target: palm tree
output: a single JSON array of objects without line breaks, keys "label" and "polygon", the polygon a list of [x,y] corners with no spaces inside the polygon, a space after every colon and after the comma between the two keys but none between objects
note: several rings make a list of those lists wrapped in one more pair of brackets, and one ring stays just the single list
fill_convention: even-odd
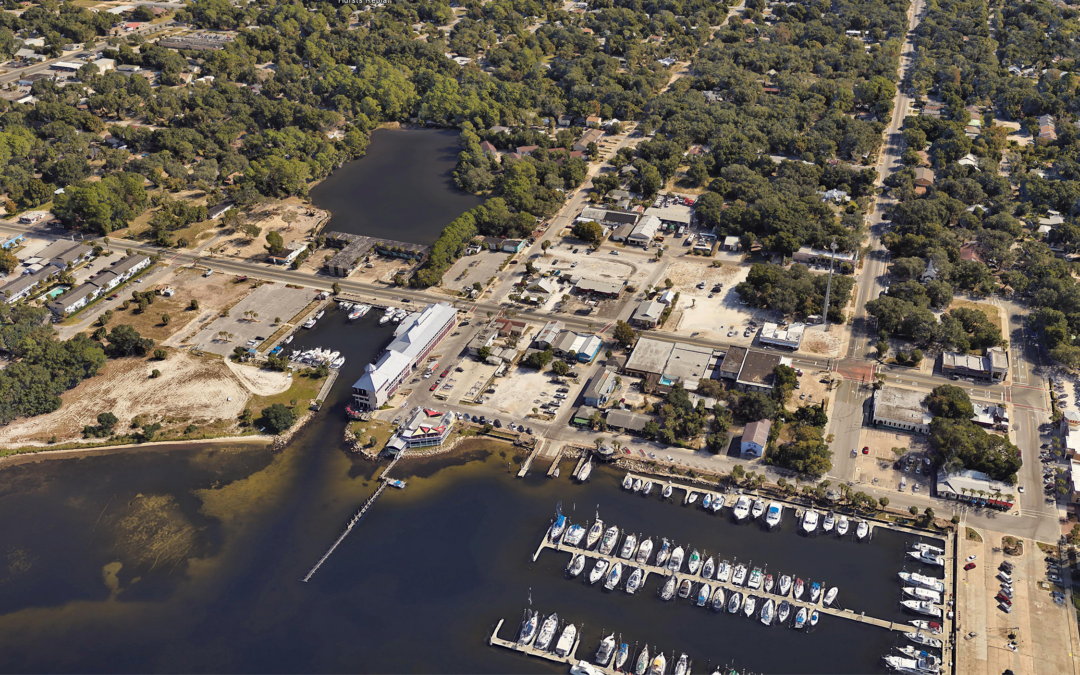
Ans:
[{"label": "palm tree", "polygon": [[601,437],[597,437],[599,438],[594,439],[594,445],[599,452],[600,448],[604,445],[604,439]]}]

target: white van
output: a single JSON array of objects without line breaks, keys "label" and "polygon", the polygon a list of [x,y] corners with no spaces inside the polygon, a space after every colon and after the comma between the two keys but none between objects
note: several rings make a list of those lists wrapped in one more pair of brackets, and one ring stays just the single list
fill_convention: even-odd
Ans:
[{"label": "white van", "polygon": [[1003,571],[1000,571],[997,576],[997,578],[1006,583],[1011,584],[1013,583],[1011,576],[1007,573]]}]

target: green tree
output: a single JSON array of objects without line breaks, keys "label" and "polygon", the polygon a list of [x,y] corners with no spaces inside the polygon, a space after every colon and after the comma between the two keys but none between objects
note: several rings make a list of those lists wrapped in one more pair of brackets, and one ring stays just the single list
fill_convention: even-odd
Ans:
[{"label": "green tree", "polygon": [[572,368],[564,361],[560,360],[554,360],[552,364],[552,371],[560,377],[568,375]]},{"label": "green tree", "polygon": [[280,256],[284,255],[286,251],[282,235],[276,231],[271,230],[267,233],[266,238],[267,244],[266,248],[270,256]]},{"label": "green tree", "polygon": [[16,256],[6,249],[0,249],[0,272],[8,274],[14,271],[19,265],[19,261]]},{"label": "green tree", "polygon": [[170,323],[171,319],[170,315],[167,313],[161,315],[161,318],[162,324],[167,326]]},{"label": "green tree", "polygon": [[155,359],[160,360],[165,360],[168,355],[166,349],[158,348],[153,351],[153,355]]},{"label": "green tree", "polygon": [[638,336],[629,323],[619,320],[616,324],[613,335],[614,340],[619,343],[622,347],[626,348],[633,344]]},{"label": "green tree", "polygon": [[940,385],[932,390],[931,394],[926,398],[927,407],[933,415],[952,419],[969,420],[974,416],[974,409],[969,396],[964,389],[953,385]]},{"label": "green tree", "polygon": [[112,329],[107,338],[111,355],[115,357],[132,356],[144,356],[154,345],[154,339],[144,338],[129,324],[123,324]]},{"label": "green tree", "polygon": [[603,238],[603,227],[598,223],[590,221],[575,223],[572,229],[573,236],[592,244],[597,244],[601,242]]},{"label": "green tree", "polygon": [[259,424],[268,431],[276,435],[285,431],[291,427],[296,421],[296,414],[294,410],[280,403],[275,403],[262,410]]}]

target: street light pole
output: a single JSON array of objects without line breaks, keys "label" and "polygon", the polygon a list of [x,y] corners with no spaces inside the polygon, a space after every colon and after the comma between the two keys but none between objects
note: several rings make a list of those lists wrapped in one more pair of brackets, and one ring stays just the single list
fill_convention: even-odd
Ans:
[{"label": "street light pole", "polygon": [[827,282],[827,288],[824,300],[823,313],[825,328],[824,327],[825,332],[829,332],[830,328],[828,317],[829,298],[831,290],[831,280],[833,272],[833,268],[835,259],[835,252],[838,246],[837,245],[834,237],[830,247],[832,254],[830,258],[830,263],[829,274]]}]

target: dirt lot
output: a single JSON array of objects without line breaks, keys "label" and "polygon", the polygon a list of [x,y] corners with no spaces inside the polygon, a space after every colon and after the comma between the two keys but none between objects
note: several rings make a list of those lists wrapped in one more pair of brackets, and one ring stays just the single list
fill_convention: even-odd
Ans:
[{"label": "dirt lot", "polygon": [[[748,321],[754,320],[760,323],[781,318],[778,312],[753,308],[739,304],[740,298],[734,289],[737,284],[745,280],[750,270],[749,266],[724,264],[719,267],[711,267],[711,261],[699,258],[700,262],[690,259],[677,260],[669,266],[665,276],[674,282],[673,288],[681,294],[677,311],[681,310],[680,315],[667,323],[665,328],[698,337],[723,340],[742,345],[750,345],[757,333],[753,333],[748,337],[743,336]],[[716,283],[723,283],[723,290],[710,299],[711,290]],[[705,281],[705,288],[699,290],[696,284]],[[733,327],[737,331],[733,336],[727,336]]]},{"label": "dirt lot", "polygon": [[948,310],[964,308],[983,311],[987,316],[991,322],[1001,330],[1003,325],[998,306],[987,303],[983,303],[960,299],[954,299]]},{"label": "dirt lot", "polygon": [[[128,425],[136,415],[147,415],[157,422],[164,418],[178,424],[203,426],[223,420],[234,421],[243,410],[253,391],[247,385],[260,392],[272,391],[286,382],[276,380],[268,373],[245,372],[242,378],[220,359],[195,357],[182,352],[173,354],[164,361],[130,358],[110,360],[98,376],[87,379],[63,395],[63,406],[55,412],[19,421],[0,429],[0,443],[7,445],[39,445],[54,435],[62,442],[81,438],[81,430],[86,425],[95,424],[98,413],[110,411],[120,419],[119,433],[128,433]],[[148,377],[152,369],[158,369],[162,375],[151,382]]]},{"label": "dirt lot", "polygon": [[[486,406],[510,417],[508,421],[521,422],[534,415],[533,408],[539,409],[540,404],[556,400],[553,397],[560,385],[550,382],[554,374],[549,371],[540,371],[524,367],[515,367],[506,377],[495,379],[496,393],[488,399]],[[564,402],[558,409],[558,413],[571,408],[576,401],[584,382],[582,378],[582,384],[573,384],[567,385],[570,389]],[[576,371],[583,375],[583,366],[579,366]]]},{"label": "dirt lot", "polygon": [[[305,245],[312,230],[328,216],[327,212],[302,203],[297,199],[293,199],[262,205],[245,216],[245,222],[252,222],[262,229],[261,234],[251,241],[238,232],[215,244],[215,249],[224,254],[236,256],[248,260],[264,260],[266,256],[266,235],[271,231],[276,231],[281,235],[287,248],[292,244]],[[293,223],[286,222],[285,218],[294,218]]]},{"label": "dirt lot", "polygon": [[[925,496],[930,494],[931,481],[925,472],[925,464],[921,469],[923,473],[906,473],[893,468],[893,464],[903,455],[912,454],[919,456],[930,449],[927,437],[894,432],[886,429],[864,428],[861,433],[856,464],[856,479],[863,482],[872,483],[876,480],[879,487],[899,490],[901,479],[906,478],[906,492],[914,492],[915,485],[919,485],[919,493]],[[850,452],[850,448],[834,448],[835,453]],[[869,455],[862,455],[862,447],[869,447]],[[893,448],[903,449],[903,453],[894,452]]]},{"label": "dirt lot", "polygon": [[826,383],[820,381],[825,374],[821,371],[802,367],[803,377],[798,377],[800,388],[793,391],[787,405],[788,409],[793,410],[803,406],[817,404],[827,397],[831,399],[832,395]]},{"label": "dirt lot", "polygon": [[[467,286],[471,287],[475,281],[486,287],[489,280],[497,274],[501,265],[507,260],[508,253],[489,251],[482,251],[475,255],[461,257],[443,277],[443,285],[447,290],[457,292]],[[519,263],[518,267],[523,268],[524,263]]]},{"label": "dirt lot", "polygon": [[[280,326],[275,319],[287,322],[316,297],[311,289],[291,288],[282,284],[264,283],[230,308],[228,317],[216,312],[217,318],[208,323],[202,318],[198,333],[184,341],[210,352],[224,355],[230,354],[236,345],[245,345],[248,340],[258,337],[270,338]],[[219,335],[222,331],[233,334],[231,338],[224,338]],[[256,312],[258,316],[244,315],[249,311]]]},{"label": "dirt lot", "polygon": [[[452,376],[456,381],[455,386],[449,398],[454,402],[472,403],[476,397],[483,394],[482,388],[495,373],[497,366],[484,363],[472,358],[463,358],[456,364],[464,370],[460,373],[452,370]],[[427,382],[429,387],[441,371],[435,373],[432,379],[420,381]]]}]

